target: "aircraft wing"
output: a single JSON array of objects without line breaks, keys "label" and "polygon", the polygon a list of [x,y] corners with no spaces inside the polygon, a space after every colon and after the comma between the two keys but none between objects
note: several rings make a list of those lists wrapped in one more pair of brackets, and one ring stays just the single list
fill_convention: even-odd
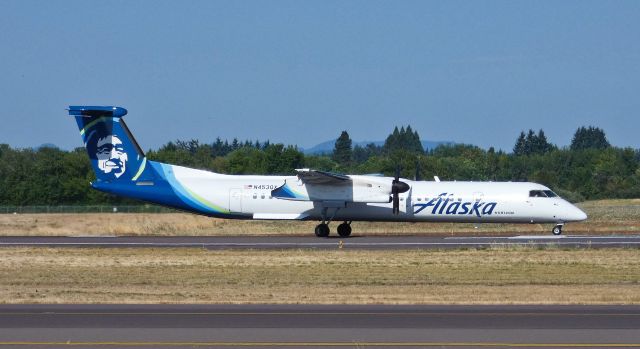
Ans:
[{"label": "aircraft wing", "polygon": [[377,177],[339,174],[323,171],[307,169],[296,169],[298,176],[295,178],[286,179],[283,185],[275,189],[271,193],[273,197],[286,200],[309,201],[328,203],[342,203],[343,205],[348,202],[375,203],[388,203],[390,199],[392,179],[381,177]]},{"label": "aircraft wing", "polygon": [[343,185],[348,183],[352,181],[350,177],[346,175],[333,173],[324,171],[307,169],[296,169],[297,174],[299,179],[306,184],[313,185]]}]

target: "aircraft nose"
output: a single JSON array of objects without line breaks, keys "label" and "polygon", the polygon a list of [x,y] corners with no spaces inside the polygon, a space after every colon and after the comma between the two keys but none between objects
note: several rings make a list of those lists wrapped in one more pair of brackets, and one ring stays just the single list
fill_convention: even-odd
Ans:
[{"label": "aircraft nose", "polygon": [[583,221],[587,219],[587,214],[579,208],[575,206],[570,204],[569,207],[570,205],[567,215],[566,221]]}]

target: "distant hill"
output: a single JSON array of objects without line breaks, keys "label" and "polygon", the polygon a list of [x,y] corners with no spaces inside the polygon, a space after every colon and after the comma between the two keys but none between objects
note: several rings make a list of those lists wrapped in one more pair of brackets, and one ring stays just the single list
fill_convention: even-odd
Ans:
[{"label": "distant hill", "polygon": [[[310,148],[303,150],[304,154],[311,155],[328,154],[333,152],[336,140],[329,140],[316,145]],[[433,149],[441,145],[451,145],[455,142],[445,141],[431,141],[425,140],[421,141],[422,145],[425,150]],[[355,140],[352,144],[353,148],[357,145],[363,147],[368,144],[373,143],[378,146],[384,145],[384,141],[361,141],[357,142]]]}]

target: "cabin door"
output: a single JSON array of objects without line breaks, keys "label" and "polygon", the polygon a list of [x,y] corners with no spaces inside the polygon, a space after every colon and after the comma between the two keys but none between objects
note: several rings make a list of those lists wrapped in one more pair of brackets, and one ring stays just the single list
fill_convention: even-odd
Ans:
[{"label": "cabin door", "polygon": [[242,189],[238,188],[232,188],[231,190],[230,188],[229,201],[229,211],[232,213],[241,213],[242,211]]}]

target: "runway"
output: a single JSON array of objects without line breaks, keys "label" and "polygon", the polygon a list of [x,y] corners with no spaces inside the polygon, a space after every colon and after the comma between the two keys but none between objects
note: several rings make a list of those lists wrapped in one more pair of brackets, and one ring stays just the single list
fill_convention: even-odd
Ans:
[{"label": "runway", "polygon": [[314,236],[303,237],[297,236],[246,236],[216,237],[153,237],[5,237],[0,237],[0,247],[21,246],[71,247],[164,248],[202,248],[214,250],[225,249],[334,249],[338,248],[349,249],[444,249],[467,248],[484,248],[506,246],[529,246],[536,247],[553,246],[567,248],[603,248],[607,247],[628,248],[640,248],[640,235],[573,236],[569,235],[556,236],[550,235],[517,235],[504,237],[474,237],[454,236],[444,237],[422,236],[358,236],[347,238],[318,238]]},{"label": "runway", "polygon": [[526,347],[582,347],[599,348],[622,347],[640,347],[640,307],[636,306],[408,306],[282,305],[1,305],[0,310],[0,347],[121,347],[156,348],[173,347],[435,347],[442,348],[481,347],[485,348]]}]

